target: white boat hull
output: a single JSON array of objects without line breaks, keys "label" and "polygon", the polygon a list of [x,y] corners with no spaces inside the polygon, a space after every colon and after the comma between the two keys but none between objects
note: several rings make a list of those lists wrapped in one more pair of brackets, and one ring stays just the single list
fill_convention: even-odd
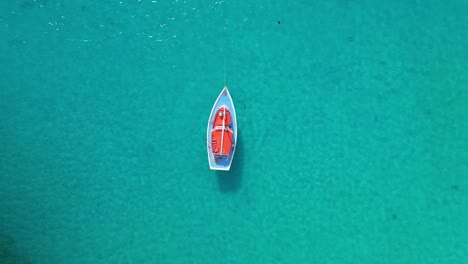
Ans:
[{"label": "white boat hull", "polygon": [[[209,165],[211,170],[218,170],[229,171],[234,157],[237,140],[237,121],[236,114],[233,102],[227,87],[224,88],[216,100],[211,111],[210,116],[208,121],[207,132],[207,148]],[[232,131],[232,137],[228,139],[232,141],[230,141],[230,150],[228,155],[220,155],[215,153],[220,150],[216,149],[214,153],[212,135],[214,130],[213,126],[217,111],[224,107],[229,110],[232,121],[230,125],[226,124],[226,130]],[[224,127],[222,132],[224,136]]]}]

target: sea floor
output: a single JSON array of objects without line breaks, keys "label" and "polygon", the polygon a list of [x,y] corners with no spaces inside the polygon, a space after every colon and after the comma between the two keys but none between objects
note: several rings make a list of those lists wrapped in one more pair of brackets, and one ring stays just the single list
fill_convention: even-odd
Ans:
[{"label": "sea floor", "polygon": [[[468,93],[468,2],[464,0],[444,1],[252,1],[243,3],[228,1],[108,1],[10,0],[0,2],[0,155],[0,263],[373,263],[468,263],[468,121],[467,117]],[[209,171],[206,147],[206,127],[211,107],[226,81],[236,107],[239,133],[236,152],[230,173]]]}]

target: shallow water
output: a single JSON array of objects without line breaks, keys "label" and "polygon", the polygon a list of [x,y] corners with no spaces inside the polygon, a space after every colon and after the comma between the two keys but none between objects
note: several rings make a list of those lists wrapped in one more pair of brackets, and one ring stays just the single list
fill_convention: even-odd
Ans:
[{"label": "shallow water", "polygon": [[[230,1],[93,1],[9,0],[0,2],[0,100],[0,261],[4,263],[468,263],[467,171],[468,33],[468,2],[461,0],[447,2],[438,0],[382,3],[374,1],[262,1],[242,4]],[[224,85],[224,64],[228,86],[236,106],[239,134],[236,154],[230,173],[209,171],[206,153],[206,125],[211,107]]]}]

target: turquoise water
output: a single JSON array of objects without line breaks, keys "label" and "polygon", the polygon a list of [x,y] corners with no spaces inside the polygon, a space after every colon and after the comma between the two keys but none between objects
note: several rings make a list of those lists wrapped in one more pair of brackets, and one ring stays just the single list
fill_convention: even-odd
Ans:
[{"label": "turquoise water", "polygon": [[[468,29],[468,2],[464,0],[394,1],[224,1],[111,1],[8,0],[0,2],[0,263],[442,263],[468,263]],[[227,84],[236,106],[239,131],[238,146],[230,173],[210,172],[206,155],[206,126],[211,107],[224,85],[224,61]]]}]

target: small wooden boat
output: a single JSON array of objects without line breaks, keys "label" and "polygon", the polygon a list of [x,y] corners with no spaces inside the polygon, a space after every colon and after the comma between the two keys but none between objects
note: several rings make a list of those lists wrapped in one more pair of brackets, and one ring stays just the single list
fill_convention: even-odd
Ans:
[{"label": "small wooden boat", "polygon": [[216,100],[210,114],[207,130],[207,145],[209,165],[211,170],[222,170],[227,171],[229,170],[234,156],[237,139],[237,125],[236,114],[233,102],[227,87],[224,88]]}]

